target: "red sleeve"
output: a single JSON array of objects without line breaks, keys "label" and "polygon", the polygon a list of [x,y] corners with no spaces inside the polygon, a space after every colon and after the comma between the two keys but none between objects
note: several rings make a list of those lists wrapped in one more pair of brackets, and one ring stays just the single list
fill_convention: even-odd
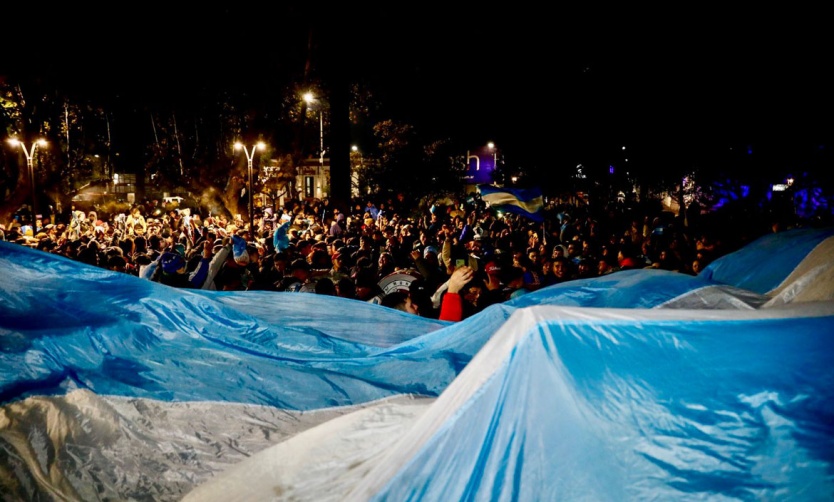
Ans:
[{"label": "red sleeve", "polygon": [[460,294],[446,292],[443,297],[439,316],[439,320],[456,322],[462,320],[463,311],[462,300]]}]

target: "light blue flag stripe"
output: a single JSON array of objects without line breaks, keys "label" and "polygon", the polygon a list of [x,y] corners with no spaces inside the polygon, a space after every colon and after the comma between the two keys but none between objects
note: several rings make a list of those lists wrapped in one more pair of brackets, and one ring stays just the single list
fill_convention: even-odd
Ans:
[{"label": "light blue flag stripe", "polygon": [[529,217],[537,221],[543,221],[543,197],[540,188],[525,189],[505,188],[500,188],[487,185],[478,185],[482,200],[488,203],[492,206],[501,207],[509,211]]},{"label": "light blue flag stripe", "polygon": [[[544,493],[593,495],[606,499],[680,498],[681,492],[767,499],[784,493],[831,494],[832,436],[830,427],[832,326],[831,283],[819,283],[825,315],[798,315],[795,306],[758,308],[768,297],[738,286],[779,284],[816,254],[833,229],[779,232],[722,259],[714,274],[688,275],[653,269],[634,270],[551,286],[493,306],[456,324],[423,318],[377,305],[315,294],[181,290],[0,241],[0,413],[12,418],[0,426],[0,458],[1,486],[36,486],[35,494],[58,492],[75,499],[115,498],[181,492],[218,469],[223,455],[194,464],[186,454],[174,469],[184,482],[156,476],[152,487],[137,487],[129,480],[149,477],[171,447],[185,452],[199,442],[226,437],[226,426],[258,418],[255,433],[228,433],[235,449],[248,440],[246,454],[258,451],[257,433],[294,435],[298,418],[409,395],[436,398],[444,410],[446,391],[469,384],[472,398],[446,409],[450,420],[439,423],[437,433],[414,432],[428,443],[411,453],[406,465],[373,479],[380,481],[364,500],[443,494],[448,498],[526,499]],[[482,355],[500,343],[508,353],[486,376],[477,374]],[[74,485],[46,479],[25,458],[52,458],[46,469],[64,472]],[[103,468],[122,458],[147,458],[142,462]],[[79,457],[76,439],[83,436],[90,455]],[[749,269],[752,260],[768,279],[760,282]],[[194,418],[189,406],[220,415]],[[176,440],[162,430],[168,425],[180,425]],[[173,416],[195,420],[193,425],[174,421]],[[79,390],[93,399],[78,403]],[[3,437],[28,438],[14,445]],[[47,425],[63,424],[59,435]],[[48,428],[52,443],[40,441]],[[112,430],[112,442],[99,433]]]},{"label": "light blue flag stripe", "polygon": [[720,257],[708,265],[701,274],[707,280],[718,283],[729,284],[758,293],[764,294],[779,286],[782,282],[812,250],[834,234],[834,228],[806,228],[804,229],[794,229],[766,235],[733,253]]},{"label": "light blue flag stripe", "polygon": [[834,394],[831,387],[834,313],[830,305],[820,313],[810,309],[765,313],[742,311],[718,314],[714,311],[628,311],[534,307],[517,313],[506,328],[493,337],[460,376],[360,486],[372,500],[522,500],[555,499],[634,500],[714,497],[720,494],[740,499],[779,498],[778,494],[801,494],[809,499],[826,498],[834,485],[824,468],[834,465],[829,407]]}]

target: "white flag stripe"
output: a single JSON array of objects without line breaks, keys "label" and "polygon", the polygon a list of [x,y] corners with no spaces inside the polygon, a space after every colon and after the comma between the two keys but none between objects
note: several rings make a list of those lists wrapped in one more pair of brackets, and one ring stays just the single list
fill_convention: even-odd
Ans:
[{"label": "white flag stripe", "polygon": [[542,207],[543,202],[541,197],[537,197],[529,201],[521,201],[516,197],[509,193],[501,192],[495,192],[497,193],[487,194],[482,196],[482,200],[494,206],[503,205],[513,205],[521,208],[531,213],[537,212]]}]

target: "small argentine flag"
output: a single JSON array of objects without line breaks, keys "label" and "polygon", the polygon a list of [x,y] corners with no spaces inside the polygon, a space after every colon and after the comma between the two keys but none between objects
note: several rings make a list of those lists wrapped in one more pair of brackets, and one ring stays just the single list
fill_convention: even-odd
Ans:
[{"label": "small argentine flag", "polygon": [[538,187],[526,189],[501,188],[488,185],[478,185],[478,189],[481,194],[481,198],[491,206],[500,206],[503,210],[525,216],[532,220],[539,222],[544,221],[543,202],[543,197],[541,191]]}]

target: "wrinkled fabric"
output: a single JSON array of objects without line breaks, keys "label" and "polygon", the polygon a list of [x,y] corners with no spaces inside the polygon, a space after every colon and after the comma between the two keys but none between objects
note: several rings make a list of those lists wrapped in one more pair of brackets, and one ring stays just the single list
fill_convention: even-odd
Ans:
[{"label": "wrinkled fabric", "polygon": [[[457,324],[428,319],[369,303],[311,294],[181,290],[92,266],[0,241],[0,494],[11,500],[71,499],[234,500],[369,500],[461,500],[827,499],[832,492],[832,350],[834,286],[826,275],[834,256],[819,257],[831,230],[774,233],[716,261],[715,271],[694,277],[655,269],[625,271],[602,277],[554,285],[489,308]],[[750,255],[769,278],[759,281],[750,275]],[[766,249],[805,250],[805,256],[768,253]],[[247,462],[268,462],[274,469],[246,468]],[[767,294],[778,286],[779,302]]]},{"label": "wrinkled fabric", "polygon": [[700,275],[709,281],[731,285],[757,293],[764,294],[778,287],[799,264],[817,247],[834,235],[834,228],[806,228],[771,234],[761,237],[749,245],[735,252],[729,257],[722,257],[709,264]]}]

